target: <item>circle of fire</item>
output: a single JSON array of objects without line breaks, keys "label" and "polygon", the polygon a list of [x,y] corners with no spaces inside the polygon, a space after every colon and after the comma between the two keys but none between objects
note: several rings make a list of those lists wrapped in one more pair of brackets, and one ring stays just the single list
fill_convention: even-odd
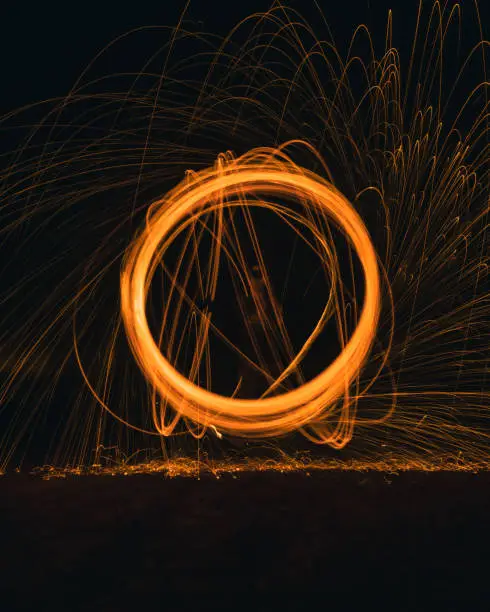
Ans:
[{"label": "circle of fire", "polygon": [[[144,375],[159,395],[173,407],[177,414],[200,425],[241,437],[264,437],[281,435],[306,426],[324,424],[333,413],[340,415],[335,429],[324,425],[322,439],[333,446],[342,447],[351,439],[355,416],[355,399],[349,396],[349,388],[365,363],[375,338],[380,309],[380,278],[376,253],[365,225],[351,204],[323,178],[298,166],[288,159],[264,155],[262,151],[231,160],[225,165],[217,163],[215,167],[191,174],[164,198],[153,205],[145,228],[128,249],[121,275],[121,311],[130,347]],[[297,388],[274,396],[255,399],[241,399],[220,395],[196,385],[178,371],[162,354],[150,331],[146,315],[147,296],[156,266],[177,236],[201,215],[214,209],[236,205],[247,206],[246,196],[254,196],[253,206],[261,205],[257,193],[299,199],[318,214],[327,216],[342,230],[357,254],[362,268],[365,288],[364,302],[357,326],[339,354],[319,375]],[[154,413],[155,425],[158,429],[157,417]]]}]

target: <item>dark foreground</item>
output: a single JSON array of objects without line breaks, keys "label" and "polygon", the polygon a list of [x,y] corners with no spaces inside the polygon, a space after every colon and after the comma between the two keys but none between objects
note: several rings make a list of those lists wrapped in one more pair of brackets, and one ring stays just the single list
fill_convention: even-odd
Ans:
[{"label": "dark foreground", "polygon": [[45,481],[36,477],[13,475],[0,478],[0,610],[7,612],[18,610],[83,610],[98,611],[143,610],[218,609],[242,609],[248,599],[250,610],[296,609],[301,610],[357,609],[366,610],[490,610],[490,473],[407,473],[403,474],[323,472],[310,475],[266,473],[245,474],[237,478],[166,479],[159,476],[107,477],[75,477]]}]

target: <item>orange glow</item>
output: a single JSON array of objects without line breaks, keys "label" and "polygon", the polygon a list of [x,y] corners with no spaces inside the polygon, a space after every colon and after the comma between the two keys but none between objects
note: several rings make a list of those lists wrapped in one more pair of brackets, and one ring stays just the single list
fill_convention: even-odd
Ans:
[{"label": "orange glow", "polygon": [[[257,149],[238,159],[219,160],[215,167],[193,174],[152,207],[145,229],[134,241],[129,250],[121,275],[121,308],[126,331],[133,353],[144,374],[161,398],[168,401],[176,413],[201,425],[236,436],[247,437],[266,437],[280,435],[310,425],[321,441],[337,448],[343,447],[352,437],[355,420],[355,399],[350,397],[349,388],[358,375],[368,356],[374,340],[380,311],[380,274],[375,251],[364,223],[353,207],[333,186],[317,175],[296,165],[278,150]],[[200,217],[211,212],[222,221],[224,209],[234,207],[261,206],[281,215],[295,215],[289,208],[260,199],[265,195],[298,200],[333,222],[342,230],[358,256],[364,274],[365,296],[357,327],[335,360],[313,379],[290,391],[273,396],[254,399],[239,399],[216,394],[196,384],[178,372],[170,361],[164,357],[150,331],[146,316],[147,294],[158,259],[164,260],[166,251],[180,233],[198,224]],[[288,373],[297,368],[300,358],[308,349],[324,322],[320,320],[315,329],[286,369]],[[198,360],[202,359],[208,339],[210,321],[201,312],[201,318]],[[169,434],[175,425],[175,418],[169,428],[165,427],[163,415],[154,410],[154,423],[158,433]],[[316,237],[324,250],[325,266],[331,262],[330,247],[317,229]],[[216,225],[221,233],[215,236],[216,249],[220,248],[224,231],[222,223]],[[268,389],[273,390],[284,376],[284,372]],[[215,284],[219,276],[216,262],[213,276]],[[330,421],[334,417],[337,421],[333,427]]]}]

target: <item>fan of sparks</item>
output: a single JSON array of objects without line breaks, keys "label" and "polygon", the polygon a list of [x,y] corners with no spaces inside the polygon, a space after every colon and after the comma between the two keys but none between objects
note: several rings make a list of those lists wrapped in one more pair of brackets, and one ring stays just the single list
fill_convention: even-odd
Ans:
[{"label": "fan of sparks", "polygon": [[[0,118],[2,136],[25,135],[0,171],[0,469],[26,456],[31,444],[54,465],[100,465],[107,454],[130,456],[148,447],[148,458],[194,448],[227,449],[226,443],[312,449],[311,441],[353,453],[367,462],[396,456],[400,463],[446,457],[470,464],[487,458],[490,438],[489,377],[490,315],[488,225],[490,176],[488,46],[477,3],[421,2],[413,13],[413,42],[400,52],[392,29],[398,12],[389,13],[378,37],[360,24],[347,45],[338,46],[313,2],[314,21],[278,1],[268,11],[248,16],[224,37],[208,35],[187,24],[185,13],[176,28],[139,28],[108,45],[85,70],[67,96],[28,107]],[[114,59],[128,61],[117,74],[105,74]],[[276,273],[269,257],[273,249],[285,272]],[[291,285],[299,297],[292,317]],[[273,241],[276,229],[293,241]],[[294,260],[297,244],[303,255]]]}]

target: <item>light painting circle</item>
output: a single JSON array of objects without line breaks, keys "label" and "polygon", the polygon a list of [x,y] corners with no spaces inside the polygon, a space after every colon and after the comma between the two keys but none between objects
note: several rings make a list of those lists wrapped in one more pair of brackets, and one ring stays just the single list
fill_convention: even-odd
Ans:
[{"label": "light painting circle", "polygon": [[[343,419],[348,419],[349,388],[368,358],[376,333],[380,310],[380,277],[376,253],[365,225],[353,206],[330,184],[319,176],[292,163],[249,157],[235,159],[226,170],[219,166],[198,172],[184,181],[153,206],[145,228],[129,247],[121,274],[121,311],[129,343],[140,368],[148,381],[179,415],[207,427],[212,426],[231,435],[254,438],[281,435],[322,420],[340,400],[344,403]],[[364,278],[364,301],[357,326],[341,352],[321,373],[301,386],[282,394],[256,399],[241,399],[220,395],[196,385],[179,372],[162,354],[151,333],[146,315],[147,295],[155,268],[182,228],[219,200],[227,207],[232,197],[244,198],[258,194],[267,194],[276,197],[299,198],[329,217],[345,235],[359,258]]]}]

